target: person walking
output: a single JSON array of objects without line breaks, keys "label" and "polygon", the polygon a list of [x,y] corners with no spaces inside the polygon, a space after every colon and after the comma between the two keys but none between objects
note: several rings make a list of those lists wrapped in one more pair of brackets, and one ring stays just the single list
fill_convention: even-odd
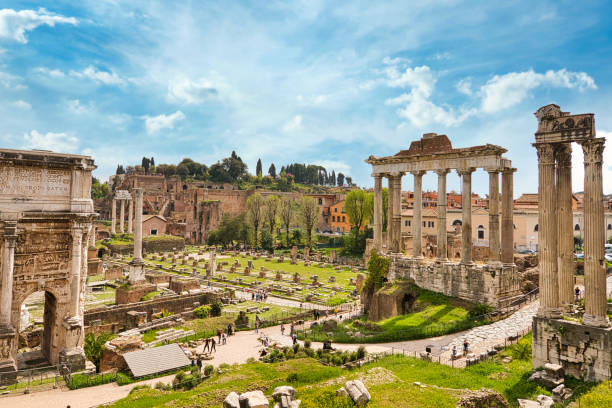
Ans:
[{"label": "person walking", "polygon": [[229,323],[227,329],[228,336],[231,336],[232,334],[232,327],[231,323]]},{"label": "person walking", "polygon": [[199,357],[197,360],[197,364],[199,372],[203,371],[202,370],[202,361]]},{"label": "person walking", "polygon": [[210,352],[212,353],[213,351],[216,352],[216,343],[214,338],[215,337],[211,338],[211,347]]},{"label": "person walking", "polygon": [[457,356],[457,350],[456,345],[453,345],[452,350],[452,360],[455,360]]},{"label": "person walking", "polygon": [[259,331],[258,332],[259,328],[259,320],[256,320],[255,323],[255,333],[257,334]]},{"label": "person walking", "polygon": [[210,343],[210,339],[206,337],[204,345],[203,352],[207,352],[205,351],[209,350]]},{"label": "person walking", "polygon": [[283,324],[281,324],[280,328],[281,332],[281,336],[282,334],[284,337],[285,328]]},{"label": "person walking", "polygon": [[222,336],[222,344],[225,345],[227,340],[227,337],[225,333],[223,333]]},{"label": "person walking", "polygon": [[221,342],[221,337],[222,333],[220,329],[217,330],[218,341],[219,345]]},{"label": "person walking", "polygon": [[297,335],[294,333],[292,336],[293,345],[295,345],[297,342]]},{"label": "person walking", "polygon": [[463,345],[463,352],[464,356],[468,354],[469,348],[469,344],[467,340],[468,339],[465,339]]}]

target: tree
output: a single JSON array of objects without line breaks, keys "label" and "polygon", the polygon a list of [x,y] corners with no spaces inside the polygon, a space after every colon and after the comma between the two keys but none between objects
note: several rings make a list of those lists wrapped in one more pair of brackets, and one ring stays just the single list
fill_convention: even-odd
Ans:
[{"label": "tree", "polygon": [[301,222],[304,228],[306,235],[307,246],[311,248],[312,242],[312,236],[313,230],[317,223],[319,214],[318,207],[314,198],[313,197],[303,196],[300,205],[300,214]]},{"label": "tree", "polygon": [[150,159],[150,163],[151,167],[155,167],[155,164],[154,157],[151,157]]},{"label": "tree", "polygon": [[362,226],[366,224],[372,217],[373,203],[373,193],[367,193],[362,190],[352,190],[347,195],[345,201],[345,210],[348,215],[350,223],[354,226],[357,231],[360,231]]},{"label": "tree", "polygon": [[273,195],[266,198],[264,216],[269,229],[270,234],[273,235],[277,220],[277,215],[279,204],[279,200],[277,196]]},{"label": "tree", "polygon": [[337,185],[339,186],[343,186],[345,177],[343,173],[338,173],[337,180]]},{"label": "tree", "polygon": [[148,174],[151,163],[149,158],[143,157],[141,161],[141,165],[144,170],[145,174]]},{"label": "tree", "polygon": [[118,165],[116,171],[115,175],[116,173],[117,175],[121,174],[125,174],[125,171],[123,166],[122,165]]},{"label": "tree", "polygon": [[100,199],[105,198],[109,191],[109,187],[107,183],[105,183],[101,184],[97,178],[93,177],[92,176],[91,194],[91,198],[94,199]]},{"label": "tree", "polygon": [[260,158],[259,158],[256,165],[256,176],[260,178],[262,177],[262,163]]},{"label": "tree", "polygon": [[336,179],[335,170],[332,170],[332,171],[329,184],[332,186],[335,186],[336,184]]},{"label": "tree", "polygon": [[244,213],[235,217],[231,217],[228,215],[224,215],[218,229],[211,231],[208,237],[208,244],[211,245],[220,244],[225,246],[230,245],[234,242],[241,242],[246,243],[248,236]]},{"label": "tree", "polygon": [[255,248],[258,246],[258,236],[261,224],[264,217],[264,212],[265,202],[264,198],[260,194],[256,192],[250,196],[247,200],[246,204],[247,208],[247,217],[249,223],[253,229],[254,236],[253,239]]},{"label": "tree", "polygon": [[269,168],[268,170],[268,174],[273,178],[276,178],[276,169],[274,164],[272,163]]},{"label": "tree", "polygon": [[288,197],[283,197],[280,202],[280,208],[279,213],[282,225],[285,228],[287,245],[289,245],[289,229],[294,219],[295,215],[295,204],[294,200]]},{"label": "tree", "polygon": [[105,347],[105,343],[110,339],[110,335],[106,333],[103,333],[96,337],[95,333],[90,333],[85,337],[84,344],[84,351],[86,356],[88,360],[92,361],[96,367],[96,372],[99,372],[100,368],[100,363]]},{"label": "tree", "polygon": [[348,186],[352,186],[353,185],[352,181],[352,177],[348,177],[347,175],[346,180]]},{"label": "tree", "polygon": [[220,183],[229,183],[233,181],[232,178],[225,168],[221,163],[216,163],[211,166],[209,171],[210,179],[215,182]]},{"label": "tree", "polygon": [[233,150],[230,157],[223,159],[222,163],[223,167],[227,172],[231,178],[233,182],[239,181],[239,180],[248,175],[247,172],[247,166],[237,154]]}]

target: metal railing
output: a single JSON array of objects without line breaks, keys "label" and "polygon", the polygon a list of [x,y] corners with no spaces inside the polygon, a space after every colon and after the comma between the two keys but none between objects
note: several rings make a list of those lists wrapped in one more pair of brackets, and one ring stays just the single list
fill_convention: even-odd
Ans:
[{"label": "metal railing", "polygon": [[58,366],[52,365],[43,367],[20,370],[13,372],[0,373],[0,381],[1,391],[3,395],[9,395],[18,392],[27,393],[57,388],[65,383],[64,378],[61,374]]}]

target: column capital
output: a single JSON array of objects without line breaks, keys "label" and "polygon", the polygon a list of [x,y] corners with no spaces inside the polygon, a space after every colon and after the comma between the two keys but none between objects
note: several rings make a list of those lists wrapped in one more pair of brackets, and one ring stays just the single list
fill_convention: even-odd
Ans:
[{"label": "column capital", "polygon": [[133,188],[132,191],[135,196],[138,197],[143,195],[143,189],[141,188]]},{"label": "column capital", "polygon": [[14,239],[17,237],[16,233],[17,225],[17,221],[9,220],[11,221],[3,221],[4,227],[3,239],[8,240]]},{"label": "column capital", "polygon": [[601,163],[605,141],[605,138],[595,138],[593,139],[589,139],[582,142],[582,146],[584,154],[584,163]]},{"label": "column capital", "polygon": [[491,175],[495,174],[499,174],[502,170],[503,169],[497,168],[484,168],[485,171]]},{"label": "column capital", "polygon": [[447,168],[445,169],[438,169],[434,170],[434,174],[435,173],[439,176],[446,176],[450,171],[451,170]]},{"label": "column capital", "polygon": [[533,145],[537,151],[538,160],[540,164],[553,164],[554,166],[555,160],[555,145],[550,143],[534,143]]},{"label": "column capital", "polygon": [[423,170],[417,170],[415,171],[410,171],[411,174],[416,177],[420,177],[424,175],[427,172]]},{"label": "column capital", "polygon": [[397,177],[401,177],[406,173],[402,172],[393,172],[389,173],[390,177],[399,178]]},{"label": "column capital", "polygon": [[372,173],[371,175],[374,179],[378,179],[381,180],[383,176],[383,174],[381,173]]},{"label": "column capital", "polygon": [[511,174],[516,172],[517,170],[517,168],[508,167],[501,169],[501,171],[502,174],[506,174],[510,173]]},{"label": "column capital", "polygon": [[476,169],[472,167],[470,167],[466,168],[456,169],[457,172],[460,176],[469,175],[476,170]]}]

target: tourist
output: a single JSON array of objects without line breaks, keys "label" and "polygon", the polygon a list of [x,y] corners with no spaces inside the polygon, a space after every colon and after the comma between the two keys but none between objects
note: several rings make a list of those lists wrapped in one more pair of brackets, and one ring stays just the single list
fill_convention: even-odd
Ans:
[{"label": "tourist", "polygon": [[452,360],[455,360],[457,356],[457,350],[456,345],[453,345],[452,350]]},{"label": "tourist", "polygon": [[464,356],[468,354],[469,348],[469,344],[467,340],[468,339],[465,339],[463,345],[463,352]]},{"label": "tourist", "polygon": [[191,360],[191,366],[195,366],[195,360],[193,357]]},{"label": "tourist", "polygon": [[577,286],[576,285],[575,292],[575,302],[578,303],[580,299],[580,294],[581,292],[579,287]]},{"label": "tourist", "polygon": [[218,341],[219,345],[221,342],[221,337],[222,333],[220,329],[217,330]]},{"label": "tourist", "polygon": [[260,352],[260,357],[263,357],[267,355],[267,352],[265,348],[263,348]]},{"label": "tourist", "polygon": [[255,333],[258,333],[259,327],[259,320],[256,319],[255,324]]},{"label": "tourist", "polygon": [[225,345],[227,340],[227,337],[225,333],[223,333],[222,336],[222,344]]},{"label": "tourist", "polygon": [[297,335],[294,333],[292,336],[293,345],[297,344]]},{"label": "tourist", "polygon": [[209,350],[210,343],[210,339],[208,338],[206,338],[205,341],[203,351],[204,352],[208,350]]},{"label": "tourist", "polygon": [[229,323],[227,329],[228,336],[231,336],[232,334],[232,327],[231,323]]},{"label": "tourist", "polygon": [[290,328],[290,335],[293,335],[294,333],[294,324],[292,321]]},{"label": "tourist", "polygon": [[197,364],[199,372],[203,371],[202,370],[202,361],[199,357],[197,360]]},{"label": "tourist", "polygon": [[216,352],[216,343],[214,338],[215,337],[211,338],[211,343],[210,352],[212,353],[213,351]]},{"label": "tourist", "polygon": [[281,324],[280,328],[281,332],[281,336],[282,334],[284,337],[285,328],[283,324]]}]

